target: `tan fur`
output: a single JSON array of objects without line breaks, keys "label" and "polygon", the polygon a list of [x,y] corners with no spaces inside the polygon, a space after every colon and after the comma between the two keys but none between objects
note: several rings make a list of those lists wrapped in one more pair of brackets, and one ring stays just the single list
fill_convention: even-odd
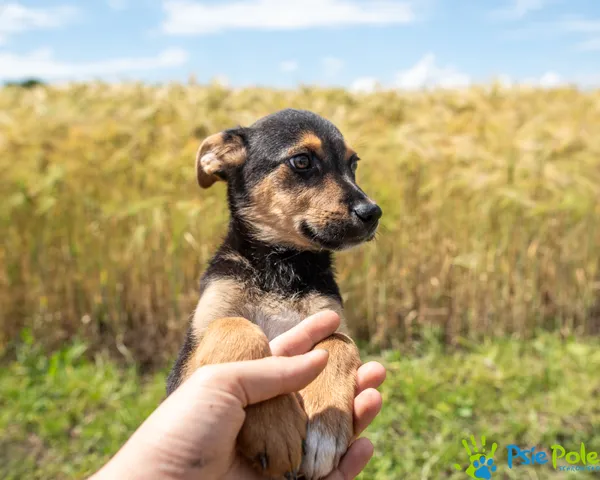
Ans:
[{"label": "tan fur", "polygon": [[[305,438],[307,417],[295,393],[277,397],[246,408],[246,418],[237,439],[238,450],[261,471],[268,475],[281,477],[284,473],[297,470],[302,462],[302,442]],[[204,328],[203,336],[190,362],[196,368],[206,365],[237,361],[260,359],[271,355],[268,339],[258,326],[243,318],[229,317],[213,321]],[[262,462],[267,466],[264,471]]]},{"label": "tan fur", "polygon": [[300,392],[304,401],[304,407],[311,418],[322,413],[332,413],[325,411],[329,408],[337,408],[346,413],[352,409],[356,387],[356,381],[353,376],[360,365],[360,355],[358,349],[350,337],[340,332],[333,334],[318,344],[313,348],[320,348],[328,351],[330,357],[327,366],[317,379]]},{"label": "tan fur", "polygon": [[315,224],[319,224],[325,214],[340,216],[349,215],[347,207],[343,205],[342,201],[343,193],[342,189],[338,183],[334,180],[332,176],[327,176],[324,181],[324,187],[321,188],[319,193],[314,196],[309,215],[312,217]]},{"label": "tan fur", "polygon": [[[331,453],[331,457],[336,465],[354,437],[353,409],[354,398],[356,393],[356,372],[361,363],[359,351],[353,341],[348,336],[341,333],[335,333],[314,347],[329,351],[329,361],[323,372],[310,384],[300,392],[303,399],[304,408],[309,419],[308,436],[308,452],[316,457],[325,453],[320,450],[336,447]],[[315,458],[305,458],[302,469],[314,472]],[[324,443],[320,445],[310,445],[315,439]],[[311,433],[316,436],[310,438]]]},{"label": "tan fur", "polygon": [[[200,344],[206,330],[210,323],[223,317],[236,316],[239,310],[239,302],[243,302],[243,292],[242,287],[239,283],[229,279],[220,279],[212,282],[206,287],[196,307],[192,321],[192,329],[195,340]],[[182,375],[183,379],[187,379],[202,363],[202,356],[197,349],[187,361]]]},{"label": "tan fur", "polygon": [[242,211],[244,217],[248,220],[250,225],[261,240],[268,242],[303,248],[314,248],[310,242],[298,230],[299,218],[308,207],[308,200],[306,195],[302,195],[302,188],[297,188],[292,191],[283,187],[289,175],[293,174],[286,165],[281,165],[257,185],[251,193],[251,205]]},{"label": "tan fur", "polygon": [[[297,395],[293,394],[279,396],[264,402],[246,407],[246,418],[237,440],[238,449],[254,466],[258,470],[271,477],[280,478],[287,472],[297,471],[300,467],[302,460],[302,443],[306,436],[307,417]],[[262,454],[266,462],[267,468],[263,471],[261,461]]]},{"label": "tan fur", "polygon": [[323,226],[334,219],[350,215],[343,203],[343,190],[331,177],[324,179],[324,186],[317,190],[295,185],[294,189],[285,186],[293,183],[289,177],[295,174],[285,165],[281,165],[257,185],[251,194],[251,205],[242,211],[258,238],[265,242],[309,249],[318,249],[301,232],[300,227],[303,221],[318,228]]},{"label": "tan fur", "polygon": [[196,171],[198,184],[203,188],[208,188],[217,181],[223,180],[223,172],[228,168],[241,165],[246,160],[247,153],[240,137],[232,136],[227,139],[223,133],[216,133],[206,138],[202,143],[197,152],[196,159]]},{"label": "tan fur", "polygon": [[344,158],[347,162],[352,156],[356,155],[356,152],[350,147],[346,144],[346,152]]},{"label": "tan fur", "polygon": [[195,310],[192,322],[195,335],[197,339],[201,338],[205,329],[211,321],[228,316],[237,316],[236,312],[240,311],[240,305],[245,301],[247,294],[243,289],[243,285],[232,279],[225,278],[211,281],[204,290]]},{"label": "tan fur", "polygon": [[[207,285],[196,307],[192,321],[194,336],[197,342],[201,341],[205,331],[212,321],[225,317],[249,316],[248,311],[258,312],[267,320],[279,317],[287,317],[292,322],[287,322],[282,318],[271,325],[259,325],[267,335],[270,340],[288,330],[305,318],[321,311],[332,310],[339,314],[342,321],[339,331],[347,331],[341,304],[335,299],[317,294],[310,294],[302,298],[290,297],[285,297],[271,293],[258,292],[249,285],[245,285],[232,279],[217,279]],[[187,365],[191,372],[187,372],[185,378],[198,367],[192,356]]]},{"label": "tan fur", "polygon": [[[314,294],[309,295],[303,298],[283,297],[275,294],[258,292],[250,286],[242,284],[232,279],[216,279],[207,285],[196,307],[192,321],[192,327],[195,340],[200,345],[207,330],[215,320],[226,317],[252,316],[248,313],[259,313],[264,322],[259,318],[255,319],[270,340],[290,329],[305,318],[313,314],[326,310],[332,310],[339,314],[342,320],[341,331],[346,331],[342,307],[339,302],[332,298]],[[188,378],[202,363],[203,354],[196,349],[187,362],[183,374],[184,379]]]},{"label": "tan fur", "polygon": [[214,364],[237,361],[260,359],[271,355],[268,339],[258,326],[243,318],[237,317],[225,317],[210,323],[206,328],[202,339],[199,343],[195,353],[197,360],[196,368],[209,364]]},{"label": "tan fur", "polygon": [[[361,364],[359,351],[353,341],[347,335],[337,332],[318,344],[313,348],[327,350],[330,356],[329,361],[324,371],[310,384],[300,392],[304,402],[304,406],[310,420],[323,419],[332,428],[336,428],[338,424],[346,427],[343,433],[347,435],[349,441],[353,434],[352,414],[353,402],[356,390],[356,384],[355,373]],[[334,421],[334,417],[339,417]]]},{"label": "tan fur", "polygon": [[[266,455],[266,474],[281,477],[284,473],[298,469],[302,460],[302,441],[306,436],[307,419],[311,428],[329,434],[338,439],[344,450],[349,444],[352,434],[352,410],[356,370],[360,362],[357,349],[349,338],[341,333],[337,333],[317,345],[331,353],[328,365],[318,378],[301,392],[304,409],[295,395],[285,395],[247,408],[247,417],[238,439],[238,450],[261,471],[262,467],[260,455]],[[285,332],[308,316],[324,310],[332,310],[338,313],[342,320],[339,330],[346,331],[342,305],[337,300],[316,293],[301,297],[285,297],[270,293],[259,292],[250,285],[246,285],[231,279],[217,279],[208,284],[199,301],[192,322],[194,335],[198,344],[186,364],[183,377],[188,378],[196,369],[208,364],[263,358],[270,355],[269,340]],[[238,316],[250,315],[257,325]]]},{"label": "tan fur", "polygon": [[306,152],[306,150],[310,151],[316,154],[319,158],[323,158],[324,152],[321,139],[313,132],[308,131],[303,134],[298,141],[297,144],[288,151],[289,156],[299,153]]}]

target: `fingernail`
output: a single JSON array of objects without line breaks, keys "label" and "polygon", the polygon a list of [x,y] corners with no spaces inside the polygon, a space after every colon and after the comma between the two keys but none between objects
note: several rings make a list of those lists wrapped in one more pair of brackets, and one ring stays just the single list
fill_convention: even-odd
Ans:
[{"label": "fingernail", "polygon": [[266,454],[263,453],[258,455],[258,460],[264,470],[266,470],[268,466],[268,462]]},{"label": "fingernail", "polygon": [[[306,355],[312,357],[319,358],[324,356],[328,356],[329,354],[328,350],[319,348],[320,349],[315,349],[307,353]],[[325,355],[322,353],[325,352]]]}]

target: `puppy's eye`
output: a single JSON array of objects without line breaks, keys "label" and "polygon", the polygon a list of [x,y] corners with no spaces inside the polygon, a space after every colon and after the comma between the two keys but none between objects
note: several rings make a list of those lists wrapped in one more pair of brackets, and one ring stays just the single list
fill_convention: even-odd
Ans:
[{"label": "puppy's eye", "polygon": [[350,167],[352,172],[355,173],[357,169],[358,165],[358,162],[359,161],[355,160],[351,162]]},{"label": "puppy's eye", "polygon": [[299,171],[307,171],[312,168],[313,164],[311,158],[307,155],[303,154],[292,157],[289,161],[290,164],[293,169]]}]

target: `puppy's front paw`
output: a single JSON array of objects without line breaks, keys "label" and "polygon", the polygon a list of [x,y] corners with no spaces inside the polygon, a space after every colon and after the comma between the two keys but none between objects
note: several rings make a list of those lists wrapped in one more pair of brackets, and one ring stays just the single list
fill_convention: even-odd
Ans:
[{"label": "puppy's front paw", "polygon": [[237,440],[238,449],[243,456],[247,458],[256,470],[262,474],[274,478],[295,478],[302,460],[303,444],[306,437],[307,417],[295,394],[280,396],[254,405],[248,406],[246,410],[246,418]]},{"label": "puppy's front paw", "polygon": [[338,466],[341,458],[349,446],[353,436],[353,416],[351,412],[335,408],[328,409],[309,418],[306,441],[306,449],[301,468],[302,473],[306,480],[317,480],[323,478]]}]

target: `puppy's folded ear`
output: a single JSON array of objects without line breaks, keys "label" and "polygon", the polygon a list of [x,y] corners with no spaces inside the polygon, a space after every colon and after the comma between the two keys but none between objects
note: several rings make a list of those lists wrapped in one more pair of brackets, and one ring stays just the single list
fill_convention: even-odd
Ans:
[{"label": "puppy's folded ear", "polygon": [[232,169],[243,164],[247,156],[247,152],[243,128],[236,128],[214,134],[206,138],[202,143],[197,152],[196,159],[196,171],[198,184],[203,188],[208,188],[214,183],[219,180],[226,181],[228,172]]}]

